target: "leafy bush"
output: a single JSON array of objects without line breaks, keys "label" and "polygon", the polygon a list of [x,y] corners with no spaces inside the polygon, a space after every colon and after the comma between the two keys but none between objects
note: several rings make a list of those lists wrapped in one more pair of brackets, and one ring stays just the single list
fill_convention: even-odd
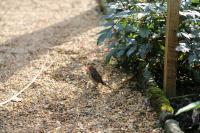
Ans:
[{"label": "leafy bush", "polygon": [[[192,129],[192,127],[198,127],[198,131],[200,131],[200,126],[199,119],[200,109],[199,111],[200,105],[200,101],[195,101],[197,102],[193,102],[179,109],[175,114],[176,116],[181,114],[185,112],[190,112],[192,110],[191,118],[192,120],[192,124],[190,128]],[[186,117],[186,115],[184,114],[182,115]]]},{"label": "leafy bush", "polygon": [[[110,41],[107,44],[109,49],[109,53],[106,57],[105,62],[108,63],[111,59],[115,59],[119,65],[136,75],[138,80],[140,84],[145,85],[145,84],[150,78],[154,78],[158,83],[162,83],[163,73],[163,65],[165,33],[167,4],[164,2],[144,3],[137,0],[124,0],[126,1],[119,0],[111,1],[115,1],[108,4],[109,8],[109,15],[104,16],[105,24],[104,22],[105,29],[100,32],[97,44],[100,45],[107,39]],[[197,81],[200,77],[199,66],[200,58],[200,47],[199,43],[200,33],[200,16],[199,12],[194,10],[199,10],[198,4],[199,4],[197,0],[190,1],[188,0],[182,2],[181,21],[180,29],[178,34],[180,42],[177,48],[178,54],[178,80],[189,79],[195,80],[195,77],[193,71],[198,71],[199,73],[195,73]],[[139,86],[144,87],[146,86]]]},{"label": "leafy bush", "polygon": [[179,36],[179,46],[175,49],[177,50],[179,54],[178,59],[178,76],[184,78],[183,80],[187,80],[192,79],[193,81],[200,82],[200,35],[200,12],[199,14],[200,7],[198,6],[191,6],[194,5],[198,5],[198,2],[200,1],[195,0],[197,1],[193,1],[193,4],[191,1],[183,2],[182,5],[182,9],[185,9],[180,12],[181,18],[181,23],[179,29],[178,38]]}]

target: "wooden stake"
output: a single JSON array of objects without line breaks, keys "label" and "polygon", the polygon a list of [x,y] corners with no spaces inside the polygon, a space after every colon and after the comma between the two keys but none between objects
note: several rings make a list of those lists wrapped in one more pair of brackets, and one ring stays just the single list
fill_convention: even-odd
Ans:
[{"label": "wooden stake", "polygon": [[180,0],[168,0],[167,18],[166,31],[165,49],[165,53],[164,70],[164,90],[167,96],[175,96],[176,94],[176,73],[177,55],[176,50],[175,50],[178,43],[177,35],[177,31],[179,24],[179,14],[180,4]]}]

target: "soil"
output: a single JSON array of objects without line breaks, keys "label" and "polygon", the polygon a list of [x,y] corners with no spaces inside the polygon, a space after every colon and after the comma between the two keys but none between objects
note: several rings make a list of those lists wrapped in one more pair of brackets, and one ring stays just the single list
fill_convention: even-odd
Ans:
[{"label": "soil", "polygon": [[[102,15],[99,11],[96,1],[92,0],[20,0],[1,0],[0,3],[0,86],[0,102],[3,102],[24,88],[38,73],[45,63],[49,64],[53,62],[51,66],[41,74],[31,86],[22,93],[13,101],[3,105],[0,109],[0,133],[55,132],[75,132],[103,132],[150,133],[158,133],[162,132],[158,124],[156,113],[147,104],[145,98],[141,92],[134,88],[134,83],[127,84],[123,82],[131,76],[124,74],[117,70],[103,64],[103,58],[106,52],[105,46],[97,47],[96,45],[97,33],[103,28],[99,26],[100,24],[100,19]],[[102,74],[103,78],[113,89],[110,89],[100,85],[95,89],[85,73],[85,65],[89,62],[94,63],[98,71]]]}]

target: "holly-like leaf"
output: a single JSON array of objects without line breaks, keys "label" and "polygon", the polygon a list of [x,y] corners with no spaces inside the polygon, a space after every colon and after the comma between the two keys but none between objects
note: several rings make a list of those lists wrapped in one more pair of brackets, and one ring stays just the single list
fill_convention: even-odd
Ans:
[{"label": "holly-like leaf", "polygon": [[104,14],[103,19],[110,19],[114,18],[115,14],[113,13],[109,13],[111,14],[105,15]]},{"label": "holly-like leaf", "polygon": [[179,43],[179,46],[176,47],[176,51],[180,51],[184,53],[191,51],[190,50],[190,49],[187,45],[186,43]]},{"label": "holly-like leaf", "polygon": [[102,34],[98,37],[97,41],[97,45],[103,44],[101,43],[104,42],[107,36],[107,34],[105,33],[103,34]]},{"label": "holly-like leaf", "polygon": [[180,34],[185,37],[185,38],[190,39],[193,37],[192,34],[189,34],[185,32],[181,32]]},{"label": "holly-like leaf", "polygon": [[125,49],[121,49],[117,54],[117,57],[120,57],[124,55],[125,51]]},{"label": "holly-like leaf", "polygon": [[117,9],[121,8],[121,5],[119,3],[115,2],[110,2],[108,5],[110,9]]},{"label": "holly-like leaf", "polygon": [[109,63],[112,56],[113,55],[109,54],[105,57],[105,59],[104,63],[107,64]]},{"label": "holly-like leaf", "polygon": [[150,32],[145,28],[139,28],[139,34],[142,38],[146,38],[149,37]]},{"label": "holly-like leaf", "polygon": [[150,13],[144,12],[140,12],[138,13],[137,14],[137,18],[140,19],[148,15]]},{"label": "holly-like leaf", "polygon": [[103,43],[107,38],[111,38],[112,36],[112,31],[109,27],[109,29],[106,29],[102,31],[99,33],[100,35],[97,40],[97,45],[99,45]]},{"label": "holly-like leaf", "polygon": [[110,39],[111,38],[113,34],[112,30],[109,30],[107,33],[107,38]]},{"label": "holly-like leaf", "polygon": [[137,30],[138,29],[134,26],[129,24],[127,26],[126,24],[125,31],[128,32],[136,32]]},{"label": "holly-like leaf", "polygon": [[149,65],[148,63],[145,67],[143,75],[146,80],[149,80],[152,76],[151,77],[151,72],[149,70]]},{"label": "holly-like leaf", "polygon": [[104,64],[108,64],[109,63],[111,58],[120,50],[116,48],[117,49],[112,49],[108,55],[106,57],[104,62],[106,63]]},{"label": "holly-like leaf", "polygon": [[147,44],[142,44],[140,47],[138,53],[139,51],[139,55],[141,56],[141,58],[145,59],[144,58],[146,55],[148,51],[149,47],[149,45]]},{"label": "holly-like leaf", "polygon": [[200,101],[199,101],[192,103],[186,106],[181,108],[177,111],[175,115],[178,115],[184,112],[185,112],[189,111],[193,109],[197,109],[200,108]]},{"label": "holly-like leaf", "polygon": [[123,27],[122,24],[119,23],[114,26],[114,27],[119,33],[119,31],[122,32],[123,31]]},{"label": "holly-like leaf", "polygon": [[197,57],[195,53],[190,53],[188,59],[188,63],[191,65],[195,60],[196,62]]},{"label": "holly-like leaf", "polygon": [[116,14],[115,17],[118,18],[126,18],[133,14],[133,11],[129,10],[124,10],[126,11],[122,11]]},{"label": "holly-like leaf", "polygon": [[110,43],[108,47],[110,49],[114,48],[118,43],[114,41]]},{"label": "holly-like leaf", "polygon": [[135,44],[136,42],[136,40],[134,39],[128,39],[128,43],[131,44]]},{"label": "holly-like leaf", "polygon": [[187,17],[193,18],[200,17],[200,13],[198,11],[192,10],[184,10],[186,11],[182,11],[178,12],[180,13],[180,15]]},{"label": "holly-like leaf", "polygon": [[130,57],[130,55],[134,53],[137,49],[137,47],[138,46],[134,45],[127,51],[126,55],[129,57]]},{"label": "holly-like leaf", "polygon": [[194,70],[193,73],[195,82],[200,83],[200,71],[198,70]]},{"label": "holly-like leaf", "polygon": [[108,23],[104,23],[103,26],[106,27],[110,27],[114,25],[114,23],[112,22],[106,22]]}]

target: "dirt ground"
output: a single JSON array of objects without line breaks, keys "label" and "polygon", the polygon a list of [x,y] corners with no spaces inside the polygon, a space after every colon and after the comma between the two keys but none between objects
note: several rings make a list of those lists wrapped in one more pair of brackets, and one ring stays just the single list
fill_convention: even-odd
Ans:
[{"label": "dirt ground", "polygon": [[[104,47],[96,47],[97,33],[101,30],[100,23],[101,14],[98,11],[97,3],[93,0],[5,0],[1,0],[0,3],[0,94],[0,102],[3,102],[24,88],[35,76],[46,62],[46,66],[52,62],[54,63],[39,76],[35,82],[31,86],[18,96],[16,101],[9,102],[0,108],[0,133],[58,132],[56,133],[65,132],[74,133],[81,132],[86,133],[91,132],[98,133],[160,133],[155,112],[144,102],[145,98],[140,91],[122,83],[128,76],[110,67],[103,64]],[[95,89],[89,80],[85,72],[85,64],[88,62],[93,62],[105,80],[113,89],[106,88],[100,85]]]}]

